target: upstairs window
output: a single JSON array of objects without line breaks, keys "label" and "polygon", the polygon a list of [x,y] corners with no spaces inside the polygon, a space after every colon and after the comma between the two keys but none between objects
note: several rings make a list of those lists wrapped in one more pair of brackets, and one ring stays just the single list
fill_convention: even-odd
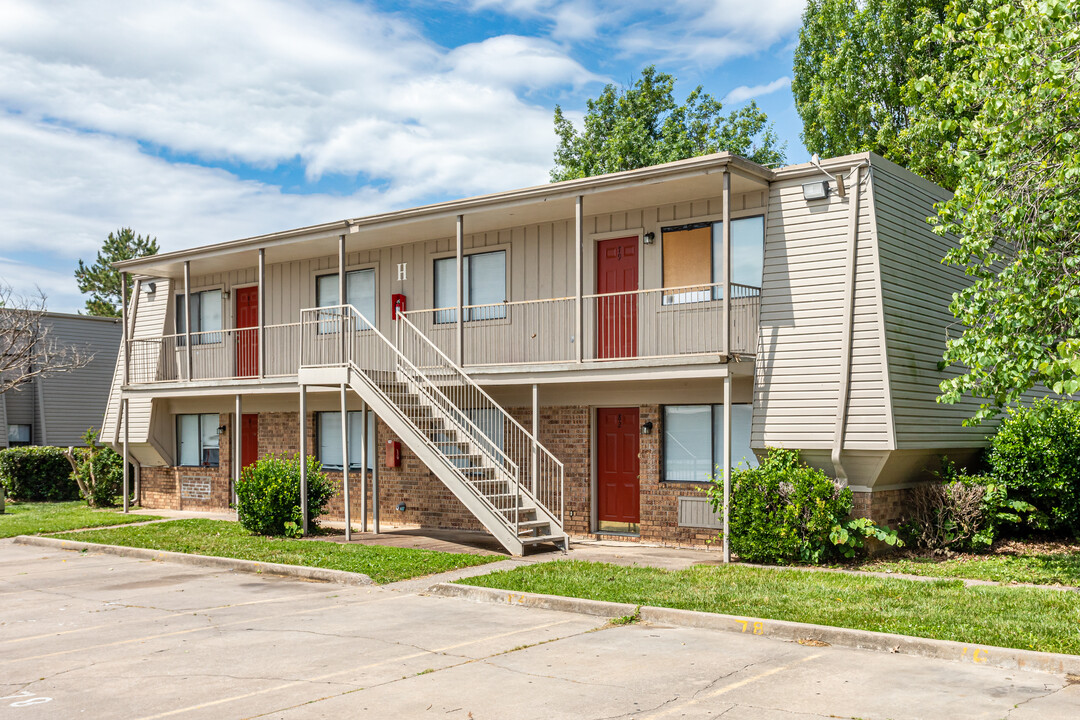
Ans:
[{"label": "upstairs window", "polygon": [[[710,283],[723,283],[725,278],[723,246],[723,221],[662,228],[663,288],[687,288],[679,291],[665,293],[662,301],[665,305],[723,299],[723,287],[707,288]],[[754,216],[731,220],[732,283],[759,288],[762,281],[764,236],[764,216]]]},{"label": "upstairs window", "polygon": [[[471,254],[463,257],[463,306],[485,306],[468,308],[465,312],[464,321],[470,321],[506,318],[505,302],[507,298],[506,285],[506,250]],[[436,308],[445,308],[436,314],[436,323],[456,322],[456,256],[434,260],[434,303]]]},{"label": "upstairs window", "polygon": [[[193,345],[212,344],[222,342],[223,316],[222,290],[207,290],[191,293],[191,328]],[[177,294],[176,299],[175,326],[177,335],[185,336],[185,303],[183,294]],[[181,336],[178,340],[178,345],[183,346],[185,338]]]},{"label": "upstairs window", "polygon": [[[368,322],[360,329],[368,329],[377,323],[376,310],[375,272],[374,268],[346,271],[346,304],[353,305]],[[338,274],[323,275],[316,278],[316,307],[332,307],[340,304],[339,296]]]},{"label": "upstairs window", "polygon": [[189,466],[217,467],[219,463],[219,415],[215,413],[207,414],[182,414],[176,416],[177,433],[178,465]]}]

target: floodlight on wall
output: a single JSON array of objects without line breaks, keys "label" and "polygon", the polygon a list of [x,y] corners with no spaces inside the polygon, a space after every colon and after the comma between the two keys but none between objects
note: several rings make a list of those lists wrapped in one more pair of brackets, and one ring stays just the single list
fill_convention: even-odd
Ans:
[{"label": "floodlight on wall", "polygon": [[156,290],[156,282],[148,282],[143,285],[143,291],[147,294],[154,294]]},{"label": "floodlight on wall", "polygon": [[816,200],[828,198],[830,186],[828,180],[821,180],[802,184],[803,195],[805,200]]},{"label": "floodlight on wall", "polygon": [[653,244],[655,239],[655,233],[651,231],[644,234],[643,237],[644,244],[649,245]]}]

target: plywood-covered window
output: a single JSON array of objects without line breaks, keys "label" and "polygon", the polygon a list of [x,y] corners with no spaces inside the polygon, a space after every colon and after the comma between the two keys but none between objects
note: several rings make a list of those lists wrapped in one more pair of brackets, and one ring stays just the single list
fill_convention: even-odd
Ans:
[{"label": "plywood-covered window", "polygon": [[[709,287],[724,282],[725,274],[723,248],[723,222],[713,222],[662,228],[663,287],[673,289],[664,293],[664,305],[719,299],[723,298],[723,287]],[[764,235],[764,217],[759,215],[732,220],[731,235],[732,273],[731,281],[735,284],[760,287],[762,278]]]}]

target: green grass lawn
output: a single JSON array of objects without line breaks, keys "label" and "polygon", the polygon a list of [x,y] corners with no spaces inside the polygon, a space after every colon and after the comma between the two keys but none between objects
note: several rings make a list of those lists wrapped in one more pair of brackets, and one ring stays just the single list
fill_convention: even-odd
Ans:
[{"label": "green grass lawn", "polygon": [[989,586],[965,588],[960,580],[929,582],[796,570],[703,566],[677,571],[576,561],[554,561],[457,581],[463,584],[574,597],[722,613],[746,617],[767,618],[1033,650],[1080,654],[1080,594],[1053,590]]},{"label": "green grass lawn", "polygon": [[7,505],[6,512],[0,515],[0,538],[26,534],[39,534],[59,532],[88,527],[95,527],[153,520],[158,518],[144,515],[125,515],[117,510],[101,510],[89,508],[84,501],[36,503],[15,503]]},{"label": "green grass lawn", "polygon": [[250,534],[236,522],[199,519],[184,519],[144,526],[85,531],[65,534],[66,538],[81,541],[250,560],[333,569],[366,574],[380,584],[482,564],[505,559],[501,556],[484,556],[461,553],[449,553],[427,550],[326,542],[258,536]]},{"label": "green grass lawn", "polygon": [[893,572],[947,578],[962,578],[1006,582],[1076,586],[1080,586],[1080,552],[1049,552],[1045,553],[966,555],[948,559],[914,557],[892,560],[884,560],[862,564],[856,569],[881,572]]}]

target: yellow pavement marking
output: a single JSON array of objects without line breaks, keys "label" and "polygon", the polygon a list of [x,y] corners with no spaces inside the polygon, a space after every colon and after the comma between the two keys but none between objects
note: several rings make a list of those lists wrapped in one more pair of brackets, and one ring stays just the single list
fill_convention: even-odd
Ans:
[{"label": "yellow pavement marking", "polygon": [[477,643],[494,640],[526,632],[530,632],[573,622],[576,620],[562,620],[467,641],[427,651],[421,651],[368,664],[287,683],[276,686],[173,710],[139,719],[142,720],[155,720],[249,698],[290,688],[295,686],[324,681],[334,677],[357,672],[382,665],[404,661],[433,654],[442,653]]},{"label": "yellow pavement marking", "polygon": [[724,694],[778,673],[792,668],[798,665],[821,657],[822,653],[818,653],[781,667],[770,669],[759,674],[722,687],[706,695],[693,698],[683,703],[671,706],[653,714],[645,716],[642,720],[647,720],[664,717],[683,710],[689,707],[700,703],[705,700],[712,699]]}]

